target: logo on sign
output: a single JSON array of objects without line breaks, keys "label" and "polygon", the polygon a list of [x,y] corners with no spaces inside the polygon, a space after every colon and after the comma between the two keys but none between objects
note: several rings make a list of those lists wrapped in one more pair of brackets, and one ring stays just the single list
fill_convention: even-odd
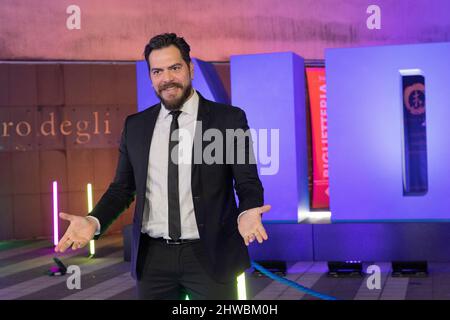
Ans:
[{"label": "logo on sign", "polygon": [[413,115],[419,115],[425,113],[425,89],[424,84],[420,83],[416,83],[410,86],[409,86],[404,89],[404,101],[405,105],[409,112]]}]

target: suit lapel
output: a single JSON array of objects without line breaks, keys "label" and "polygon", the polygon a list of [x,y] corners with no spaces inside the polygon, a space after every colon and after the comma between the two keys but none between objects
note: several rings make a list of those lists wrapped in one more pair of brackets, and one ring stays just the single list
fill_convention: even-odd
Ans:
[{"label": "suit lapel", "polygon": [[145,172],[145,178],[141,180],[145,182],[139,187],[143,188],[144,195],[145,193],[146,182],[148,173],[149,153],[153,134],[157,119],[161,108],[161,104],[158,104],[150,109],[146,115],[142,118],[143,122],[140,127],[143,128],[142,140],[141,145],[142,146],[141,151],[141,157],[138,159],[143,159],[142,166],[144,166],[140,172]]},{"label": "suit lapel", "polygon": [[204,132],[209,128],[210,120],[210,106],[207,100],[205,99],[198,92],[199,98],[199,103],[195,133],[192,152],[191,173],[191,186],[196,218],[198,224],[203,223],[204,219],[203,211],[201,208],[201,198],[202,191],[201,168],[203,160],[203,151],[205,147],[202,137]]}]

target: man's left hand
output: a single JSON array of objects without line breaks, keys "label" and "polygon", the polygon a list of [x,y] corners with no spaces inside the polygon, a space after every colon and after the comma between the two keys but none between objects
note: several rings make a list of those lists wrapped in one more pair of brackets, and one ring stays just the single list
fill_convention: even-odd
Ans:
[{"label": "man's left hand", "polygon": [[269,238],[262,223],[262,214],[269,211],[272,207],[269,205],[263,205],[265,206],[249,209],[239,217],[238,228],[239,232],[247,246],[251,243],[256,239],[260,243]]}]

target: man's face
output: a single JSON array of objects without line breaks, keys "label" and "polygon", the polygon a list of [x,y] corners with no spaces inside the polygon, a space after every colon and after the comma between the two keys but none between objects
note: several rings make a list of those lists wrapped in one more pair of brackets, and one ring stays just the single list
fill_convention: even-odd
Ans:
[{"label": "man's face", "polygon": [[192,86],[191,82],[193,75],[193,66],[192,62],[188,65],[182,58],[181,53],[177,47],[172,45],[168,47],[154,50],[149,54],[150,75],[154,90],[164,105],[169,110],[178,110],[182,105],[190,96],[192,92]]}]

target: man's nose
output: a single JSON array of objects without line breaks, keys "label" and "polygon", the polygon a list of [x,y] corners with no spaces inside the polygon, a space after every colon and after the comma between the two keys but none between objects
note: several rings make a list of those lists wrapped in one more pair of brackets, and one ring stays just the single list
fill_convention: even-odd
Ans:
[{"label": "man's nose", "polygon": [[171,82],[174,78],[171,70],[166,70],[163,72],[162,81],[165,83]]}]

